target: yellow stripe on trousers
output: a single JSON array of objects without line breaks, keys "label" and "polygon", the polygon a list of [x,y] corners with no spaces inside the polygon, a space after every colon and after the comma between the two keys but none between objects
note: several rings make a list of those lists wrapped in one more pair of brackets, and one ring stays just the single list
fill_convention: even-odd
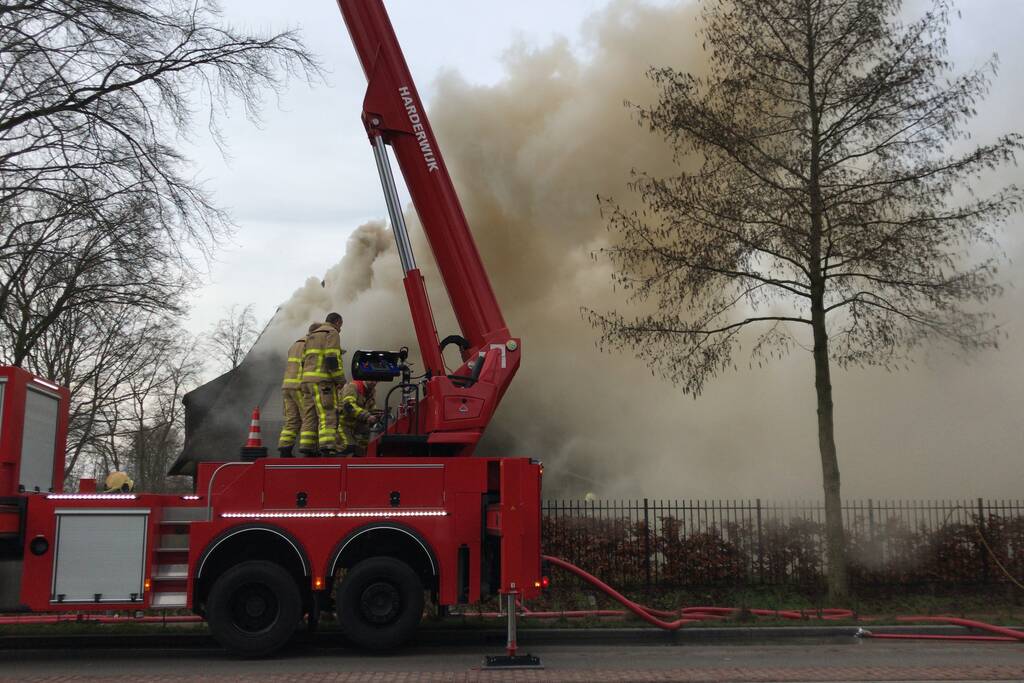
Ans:
[{"label": "yellow stripe on trousers", "polygon": [[314,401],[318,417],[319,441],[321,444],[332,443],[336,440],[336,435],[327,429],[326,418],[326,412],[321,399],[318,386],[313,392]]}]

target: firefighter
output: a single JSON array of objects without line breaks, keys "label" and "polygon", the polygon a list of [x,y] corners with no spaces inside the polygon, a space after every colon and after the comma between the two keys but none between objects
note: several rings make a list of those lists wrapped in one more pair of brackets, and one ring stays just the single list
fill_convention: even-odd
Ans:
[{"label": "firefighter", "polygon": [[300,452],[307,457],[317,455],[333,456],[345,448],[344,434],[337,429],[336,396],[345,381],[339,333],[343,323],[342,315],[332,311],[326,318],[325,323],[319,325],[307,335],[303,355],[301,386],[303,405],[301,432],[317,432],[318,450],[300,445]]},{"label": "firefighter", "polygon": [[355,380],[346,384],[340,393],[339,408],[339,415],[340,429],[344,434],[347,446],[343,454],[359,456],[364,455],[369,439],[370,427],[377,423],[377,418],[373,411],[375,407],[375,392],[376,382]]},{"label": "firefighter", "polygon": [[[316,447],[316,431],[301,431],[302,415],[301,379],[306,335],[295,341],[288,350],[286,365],[282,387],[283,409],[284,420],[278,444],[280,457],[293,457],[293,450],[297,435],[301,449],[312,450]],[[307,334],[319,327],[321,323],[313,323],[308,327]]]}]

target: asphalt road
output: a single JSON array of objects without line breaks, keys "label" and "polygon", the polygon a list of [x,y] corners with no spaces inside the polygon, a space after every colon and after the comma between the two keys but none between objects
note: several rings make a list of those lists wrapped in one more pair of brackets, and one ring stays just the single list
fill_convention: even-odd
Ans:
[{"label": "asphalt road", "polygon": [[340,647],[294,645],[274,659],[257,661],[237,660],[213,648],[115,650],[111,649],[0,649],[0,682],[49,683],[87,681],[117,681],[175,683],[198,681],[273,683],[292,681],[641,681],[929,681],[1024,680],[1024,645],[1013,643],[964,643],[860,640],[828,638],[764,642],[603,645],[558,644],[533,645],[528,650],[542,658],[543,671],[480,671],[484,654],[499,654],[493,646],[469,645],[418,646],[388,655],[371,656]]}]

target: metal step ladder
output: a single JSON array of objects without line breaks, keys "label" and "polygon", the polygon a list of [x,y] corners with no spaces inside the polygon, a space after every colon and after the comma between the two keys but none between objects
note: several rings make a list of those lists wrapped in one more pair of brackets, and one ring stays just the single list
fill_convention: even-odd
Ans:
[{"label": "metal step ladder", "polygon": [[188,562],[191,522],[205,520],[207,511],[206,507],[164,507],[159,525],[159,542],[155,551],[154,570],[151,577],[152,587],[151,609],[181,609],[186,607],[187,601]]}]

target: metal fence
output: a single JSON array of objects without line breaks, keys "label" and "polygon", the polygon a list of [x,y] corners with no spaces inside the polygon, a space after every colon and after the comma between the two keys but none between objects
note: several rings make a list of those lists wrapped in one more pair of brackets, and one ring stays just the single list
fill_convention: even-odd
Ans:
[{"label": "metal fence", "polygon": [[[817,502],[764,502],[758,500],[721,500],[691,501],[640,499],[621,501],[548,500],[543,505],[543,539],[545,553],[564,558],[621,586],[655,588],[689,587],[719,584],[803,585],[820,584],[825,570],[824,505]],[[855,585],[977,585],[1003,583],[1024,575],[1024,500],[982,500],[907,501],[870,499],[845,502],[843,516],[851,581]]]}]

